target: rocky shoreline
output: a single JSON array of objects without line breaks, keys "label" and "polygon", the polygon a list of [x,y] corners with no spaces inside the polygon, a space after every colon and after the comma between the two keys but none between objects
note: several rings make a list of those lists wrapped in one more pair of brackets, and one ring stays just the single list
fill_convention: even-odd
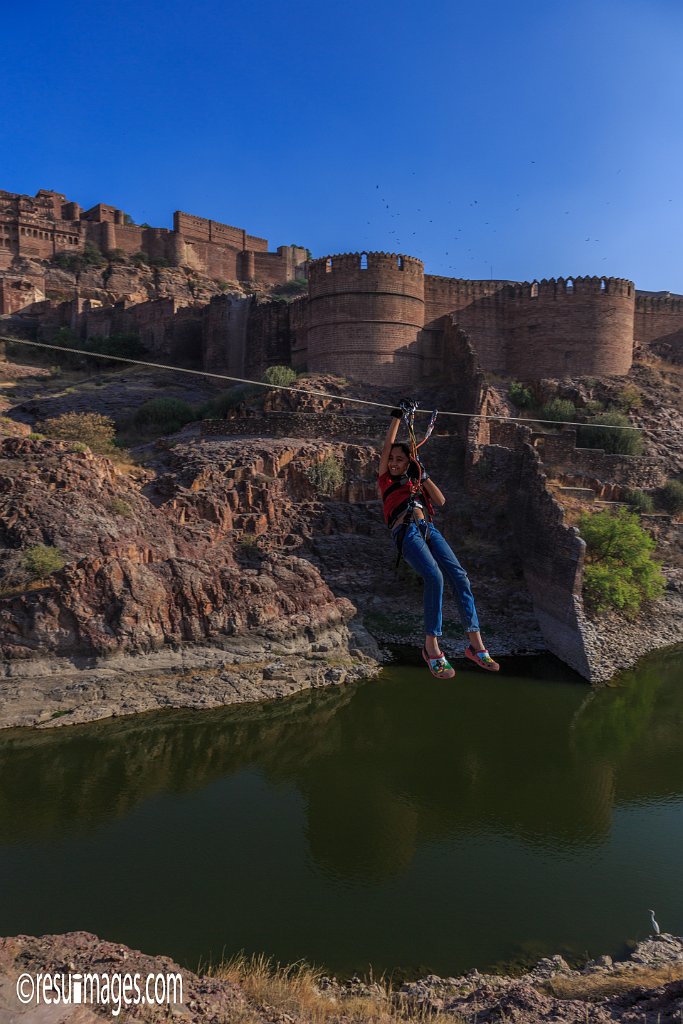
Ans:
[{"label": "rocky shoreline", "polygon": [[288,985],[284,971],[273,972],[269,978],[263,967],[223,966],[199,974],[181,967],[166,956],[151,956],[82,931],[65,934],[0,938],[0,1020],[13,1024],[43,1021],[52,1024],[91,1024],[112,1017],[112,1005],[96,1007],[63,1005],[37,1008],[35,1002],[22,1005],[16,995],[19,975],[88,972],[111,976],[115,974],[178,974],[182,983],[182,1001],[160,1006],[127,1005],[118,1019],[156,1021],[175,1019],[191,1024],[309,1024],[312,1020],[335,1024],[400,1021],[483,1022],[563,1022],[567,1024],[680,1024],[683,1007],[683,938],[665,934],[640,942],[624,962],[604,955],[574,970],[559,956],[541,959],[532,970],[520,976],[482,974],[476,969],[461,977],[440,978],[434,975],[393,988],[387,984],[355,977],[342,982],[318,972],[290,971]]},{"label": "rocky shoreline", "polygon": [[74,659],[39,659],[4,664],[5,677],[0,679],[0,729],[28,727],[48,729],[157,710],[184,708],[206,710],[231,704],[277,700],[303,690],[355,682],[375,675],[388,657],[360,625],[339,623],[320,632],[313,643],[302,637],[291,637],[286,641],[260,636],[225,638],[219,647],[206,644],[181,645],[145,654],[129,655],[121,654],[79,663]]}]

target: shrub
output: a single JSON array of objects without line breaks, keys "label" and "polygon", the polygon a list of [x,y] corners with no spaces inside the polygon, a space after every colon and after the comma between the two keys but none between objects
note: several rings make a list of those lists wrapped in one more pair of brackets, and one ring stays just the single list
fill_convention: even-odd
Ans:
[{"label": "shrub", "polygon": [[106,261],[99,247],[89,241],[85,243],[84,248],[80,255],[81,263],[83,267],[101,267],[105,265]]},{"label": "shrub", "polygon": [[106,252],[105,255],[107,259],[110,263],[125,263],[127,259],[126,251],[120,248],[116,248]]},{"label": "shrub", "polygon": [[334,456],[326,456],[322,461],[313,465],[305,471],[305,475],[319,493],[330,497],[341,485],[345,480],[344,468],[341,462]]},{"label": "shrub", "polygon": [[643,451],[643,445],[642,438],[638,431],[632,428],[627,416],[613,409],[597,416],[589,423],[578,428],[577,437],[577,443],[580,447],[591,448],[600,448],[609,453],[615,454],[638,455]]},{"label": "shrub", "polygon": [[81,257],[78,253],[66,252],[59,252],[54,255],[53,260],[54,264],[60,268],[76,273],[81,270],[83,265]]},{"label": "shrub", "polygon": [[56,417],[49,418],[40,424],[41,431],[48,437],[63,440],[81,442],[88,445],[94,453],[109,455],[114,451],[115,426],[113,420],[109,417],[94,413],[85,413],[69,412]]},{"label": "shrub", "polygon": [[293,298],[305,294],[308,290],[308,282],[304,280],[291,280],[276,286],[271,290],[271,294],[276,297]]},{"label": "shrub", "polygon": [[42,433],[38,432],[31,432],[27,435],[27,439],[34,440],[42,440],[46,439],[46,435]]},{"label": "shrub", "polygon": [[169,397],[159,397],[147,401],[137,409],[133,417],[133,422],[136,427],[143,429],[150,429],[164,433],[173,433],[196,418],[194,411],[188,403],[181,399]]},{"label": "shrub", "polygon": [[24,555],[24,566],[31,579],[40,580],[63,568],[65,564],[65,560],[61,551],[56,547],[42,544],[38,544],[28,548]]},{"label": "shrub", "polygon": [[564,399],[554,398],[543,406],[540,411],[539,419],[560,422],[576,421],[577,415],[577,411],[575,406],[571,401]]},{"label": "shrub", "polygon": [[235,385],[204,404],[198,413],[202,419],[211,418],[224,418],[228,412],[241,403],[254,399],[262,394],[263,389],[256,385]]},{"label": "shrub", "polygon": [[658,498],[662,506],[669,512],[675,516],[683,511],[683,483],[676,480],[669,480],[658,492]]},{"label": "shrub", "polygon": [[119,497],[115,497],[110,502],[108,506],[109,510],[113,513],[127,519],[133,518],[134,512],[132,507],[126,500]]},{"label": "shrub", "polygon": [[127,226],[134,226],[135,222],[131,215],[127,213],[124,213],[124,224]]},{"label": "shrub", "polygon": [[637,515],[620,508],[616,513],[605,512],[585,513],[578,519],[579,530],[587,545],[586,564],[584,570],[584,597],[589,608],[596,613],[610,609],[616,609],[634,615],[645,600],[655,599],[664,592],[665,583],[660,564],[651,557],[656,542],[640,525]]},{"label": "shrub", "polygon": [[290,386],[297,378],[297,374],[292,368],[282,365],[269,366],[262,378],[265,383],[278,386]]},{"label": "shrub", "polygon": [[74,452],[83,453],[89,450],[88,445],[83,442],[78,441],[73,444],[72,449]]},{"label": "shrub", "polygon": [[518,408],[529,408],[533,406],[534,400],[531,390],[518,381],[514,381],[510,384],[509,391],[509,397],[512,403]]},{"label": "shrub", "polygon": [[147,256],[147,261],[150,266],[160,268],[164,268],[170,266],[169,261],[166,257],[160,256]]},{"label": "shrub", "polygon": [[618,409],[624,412],[640,409],[642,405],[642,396],[639,390],[633,385],[626,385],[615,395],[614,403]]},{"label": "shrub", "polygon": [[627,488],[623,494],[623,499],[635,512],[644,513],[650,513],[654,511],[654,500],[650,495],[639,489],[635,488]]},{"label": "shrub", "polygon": [[138,251],[130,258],[134,265],[140,266],[149,264],[149,259],[146,253]]},{"label": "shrub", "polygon": [[121,332],[112,334],[108,337],[92,337],[87,340],[84,351],[118,356],[131,359],[140,358],[147,354],[147,350],[137,334]]}]

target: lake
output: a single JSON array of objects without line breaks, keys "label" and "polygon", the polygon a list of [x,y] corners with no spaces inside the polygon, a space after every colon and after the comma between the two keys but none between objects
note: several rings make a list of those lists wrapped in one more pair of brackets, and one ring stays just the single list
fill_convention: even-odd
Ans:
[{"label": "lake", "polygon": [[280,702],[203,712],[171,711],[53,730],[0,732],[0,935],[39,934],[79,929],[153,953],[166,953],[190,968],[238,952],[265,952],[286,963],[303,958],[338,973],[393,970],[408,976],[433,972],[445,975],[530,961],[559,952],[574,958],[620,952],[649,933],[649,908],[655,908],[662,930],[683,934],[683,651],[681,647],[651,656],[608,688],[592,689],[552,658],[505,659],[498,677],[461,664],[455,681],[434,681],[422,664],[396,661],[377,678],[352,686],[305,693]]}]

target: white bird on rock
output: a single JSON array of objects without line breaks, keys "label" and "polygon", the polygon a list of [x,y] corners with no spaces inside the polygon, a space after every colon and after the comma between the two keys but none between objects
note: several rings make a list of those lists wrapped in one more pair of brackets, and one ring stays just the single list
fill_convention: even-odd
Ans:
[{"label": "white bird on rock", "polygon": [[655,918],[655,911],[651,909],[648,911],[651,916],[651,922],[653,931],[656,936],[659,936],[661,933],[660,927],[657,922]]}]

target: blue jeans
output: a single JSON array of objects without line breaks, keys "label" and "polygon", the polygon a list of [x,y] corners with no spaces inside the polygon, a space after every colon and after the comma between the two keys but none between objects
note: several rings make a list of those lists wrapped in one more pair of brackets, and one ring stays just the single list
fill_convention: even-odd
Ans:
[{"label": "blue jeans", "polygon": [[[468,577],[446,540],[433,524],[429,524],[429,542],[425,542],[426,520],[409,523],[405,532],[402,549],[402,557],[424,580],[424,612],[425,634],[437,636],[442,636],[442,602],[445,575],[452,589],[463,625],[467,632],[476,632],[480,629],[473,595]],[[391,531],[395,541],[400,526]]]}]

